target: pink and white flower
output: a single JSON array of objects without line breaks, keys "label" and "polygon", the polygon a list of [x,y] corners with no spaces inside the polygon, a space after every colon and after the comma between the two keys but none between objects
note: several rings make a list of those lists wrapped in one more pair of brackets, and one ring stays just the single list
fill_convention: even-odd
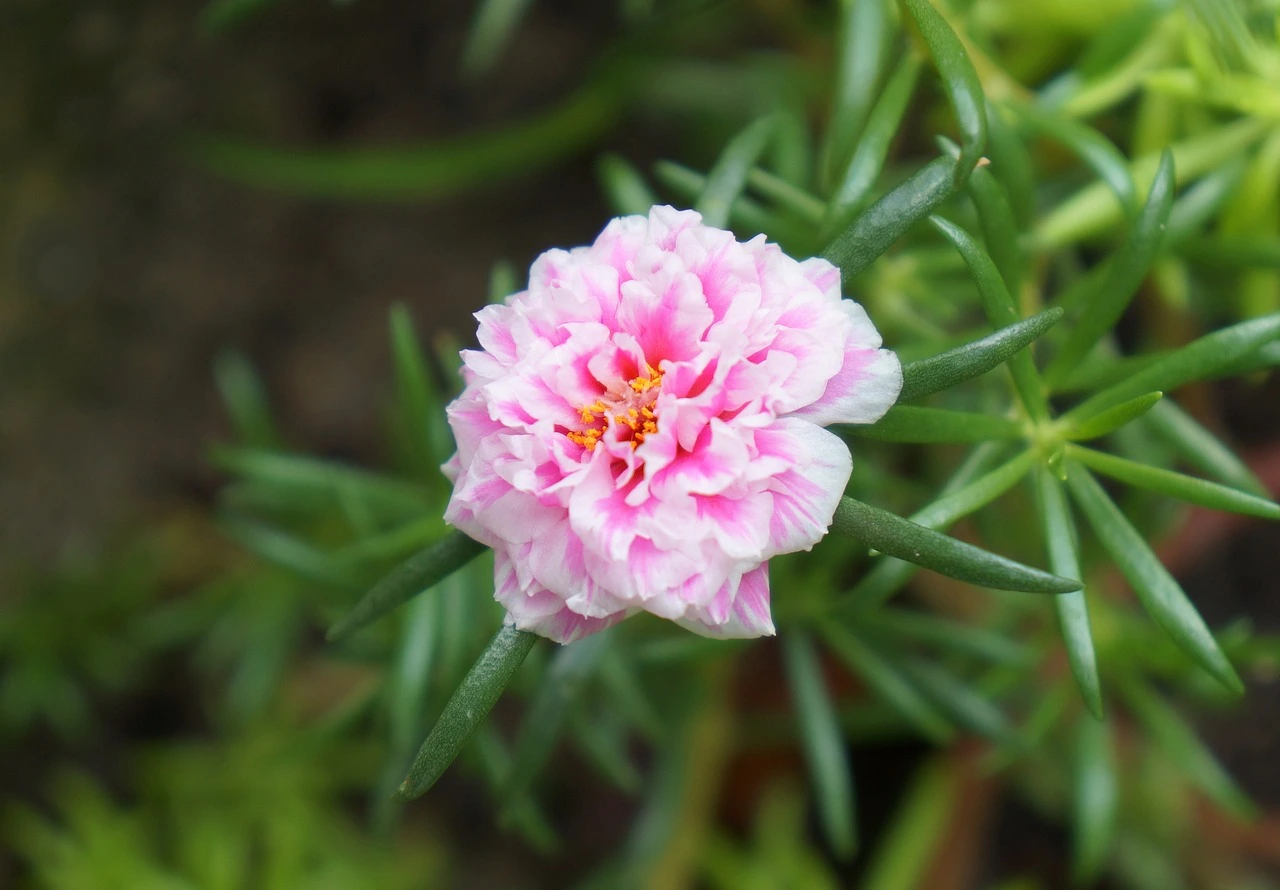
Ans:
[{"label": "pink and white flower", "polygon": [[752,637],[772,633],[767,566],[774,555],[809,549],[825,535],[852,469],[848,448],[824,425],[875,422],[895,402],[902,370],[859,304],[841,297],[839,269],[822,259],[795,261],[761,236],[741,244],[730,232],[704,225],[698,213],[655,206],[648,215],[613,219],[590,247],[547,251],[532,264],[528,289],[477,313],[480,350],[463,351],[466,390],[447,409],[459,450],[443,468],[455,486],[445,519],[495,551],[495,594],[516,626],[566,644],[643,609],[711,637]]}]

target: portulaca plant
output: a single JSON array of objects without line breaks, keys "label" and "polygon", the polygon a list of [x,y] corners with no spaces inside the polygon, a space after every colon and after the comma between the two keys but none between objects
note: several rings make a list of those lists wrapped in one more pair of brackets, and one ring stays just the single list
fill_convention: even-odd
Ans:
[{"label": "portulaca plant", "polygon": [[[554,833],[533,789],[559,738],[569,734],[603,775],[634,794],[646,788],[630,748],[640,738],[657,753],[643,818],[606,875],[631,875],[678,830],[704,775],[719,775],[726,757],[731,677],[748,640],[777,634],[824,838],[839,857],[858,845],[848,738],[862,725],[890,725],[941,745],[963,728],[991,740],[996,764],[1020,763],[1041,746],[1074,778],[1072,804],[1043,791],[1047,807],[1074,812],[1078,878],[1091,879],[1104,867],[1117,830],[1118,747],[1103,716],[1109,699],[1170,750],[1191,783],[1237,814],[1249,803],[1156,690],[1170,681],[1211,699],[1242,693],[1238,669],[1260,658],[1243,631],[1214,634],[1149,544],[1150,501],[1122,499],[1119,488],[1275,521],[1280,509],[1245,465],[1166,395],[1193,383],[1272,369],[1280,362],[1280,311],[1260,299],[1242,319],[1167,350],[1123,355],[1115,330],[1148,277],[1168,273],[1167,258],[1214,254],[1209,224],[1280,143],[1257,119],[1224,125],[1215,137],[1160,145],[1132,162],[1083,120],[1139,90],[1137,78],[1067,78],[1032,96],[978,56],[928,0],[905,0],[898,18],[884,2],[846,2],[834,109],[814,151],[797,114],[771,110],[741,130],[706,174],[669,162],[654,169],[663,193],[620,157],[602,161],[602,181],[621,214],[588,246],[542,253],[522,281],[498,280],[446,413],[404,311],[391,320],[399,396],[397,433],[414,486],[241,448],[219,457],[247,485],[338,492],[350,522],[373,531],[337,554],[344,572],[410,554],[329,630],[329,639],[359,654],[363,630],[412,599],[396,644],[387,644],[390,760],[382,788],[407,801],[425,793],[461,754],[492,786],[506,822],[543,847]],[[889,167],[886,162],[929,58],[951,109],[958,143],[940,137],[935,159]],[[987,623],[888,603],[922,569],[999,593]],[[1036,138],[1059,144],[1100,181],[1039,188],[1026,144]],[[529,700],[512,750],[485,718],[509,686]],[[861,678],[881,710],[851,712],[830,689],[828,661]],[[321,574],[295,545],[268,534],[240,535],[263,555]],[[1118,569],[1147,615],[1101,592],[1102,568]],[[1119,232],[1119,246],[1102,260],[1073,248],[1098,233]],[[254,428],[251,398],[237,410],[235,371],[222,380],[244,431]],[[421,703],[436,677],[451,686],[439,705]],[[904,468],[903,454],[916,455],[917,483]],[[456,349],[439,349],[440,364],[456,366]],[[973,516],[963,540],[946,531]]]}]

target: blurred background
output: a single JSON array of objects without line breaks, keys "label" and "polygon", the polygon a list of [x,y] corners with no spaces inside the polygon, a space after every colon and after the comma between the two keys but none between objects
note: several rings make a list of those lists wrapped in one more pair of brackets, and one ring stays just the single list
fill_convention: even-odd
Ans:
[{"label": "blurred background", "polygon": [[[250,547],[213,510],[227,476],[211,447],[239,435],[256,404],[271,405],[265,440],[362,467],[399,459],[388,418],[398,404],[387,314],[397,305],[430,353],[430,378],[447,391],[451,350],[471,339],[471,314],[545,248],[587,243],[615,211],[600,185],[614,155],[645,171],[664,156],[706,170],[728,137],[757,111],[788,102],[805,122],[821,119],[835,57],[837,4],[812,0],[717,2],[533,0],[483,4],[449,0],[0,0],[0,887],[117,888],[571,887],[626,838],[638,811],[633,799],[597,777],[575,784],[575,754],[565,754],[543,818],[559,839],[518,816],[499,826],[476,770],[452,773],[427,799],[394,816],[369,785],[388,776],[383,743],[358,730],[381,691],[381,664],[327,656],[306,581],[308,553]],[[932,799],[953,802],[930,823],[927,888],[1068,887],[1069,835],[990,775],[973,740],[941,750],[897,738],[859,750],[859,806],[868,846]],[[1193,835],[1202,849],[1133,848],[1157,888],[1210,886],[1222,868],[1260,888],[1280,884],[1280,682],[1254,674],[1247,705],[1197,717],[1215,753],[1261,809],[1249,825],[1219,815],[1194,795],[1175,799],[1163,840]],[[814,834],[795,746],[741,756],[714,807],[722,824],[691,887],[855,886],[869,866],[835,867]],[[1197,513],[1161,550],[1214,627],[1247,614],[1258,630],[1280,632],[1277,528]],[[1135,4],[1033,4],[1045,17],[1019,19],[1016,4],[988,3],[1003,61],[1030,87],[1046,82]],[[1280,392],[1273,375],[1192,395],[1274,492],[1280,485]],[[753,651],[739,678],[756,704],[785,701],[772,648]],[[918,154],[947,112],[930,84],[911,108],[920,132],[895,142],[897,155]],[[1142,807],[1156,807],[1165,777],[1156,769]],[[421,718],[398,731],[416,744]],[[1133,323],[1158,329],[1158,312]]]}]

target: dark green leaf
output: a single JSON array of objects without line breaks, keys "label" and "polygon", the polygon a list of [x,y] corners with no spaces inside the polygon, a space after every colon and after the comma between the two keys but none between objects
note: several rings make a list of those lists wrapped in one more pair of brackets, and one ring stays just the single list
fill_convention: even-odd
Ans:
[{"label": "dark green leaf", "polygon": [[628,738],[624,727],[615,719],[608,719],[598,714],[576,709],[571,716],[572,737],[600,773],[619,789],[629,794],[635,794],[643,787],[644,779],[634,763],[628,750]]},{"label": "dark green leaf", "polygon": [[825,203],[782,177],[758,167],[754,167],[747,173],[747,183],[749,187],[770,200],[778,207],[815,226],[821,222],[825,213]]},{"label": "dark green leaf", "polygon": [[210,0],[201,11],[199,18],[200,26],[206,33],[215,34],[228,30],[241,24],[256,15],[278,4],[281,0]]},{"label": "dark green leaf", "polygon": [[1219,510],[1239,513],[1272,520],[1280,520],[1280,505],[1273,501],[1232,488],[1079,446],[1067,445],[1067,455],[1094,470],[1131,485],[1160,493],[1188,502]]},{"label": "dark green leaf", "polygon": [[438,467],[454,452],[454,442],[444,414],[444,404],[435,383],[431,380],[409,312],[401,303],[391,308],[389,322],[397,392],[397,427],[404,439],[403,448],[416,477],[436,483],[443,495],[444,479]]},{"label": "dark green leaf", "polygon": [[1258,814],[1255,805],[1239,787],[1197,735],[1194,729],[1186,724],[1177,711],[1136,678],[1125,678],[1120,687],[1130,709],[1153,739],[1199,788],[1224,809],[1242,819],[1252,819]]},{"label": "dark green leaf", "polygon": [[933,884],[929,877],[936,862],[943,859],[949,838],[953,837],[955,819],[964,812],[962,776],[954,762],[941,754],[926,760],[914,775],[883,836],[877,843],[863,879],[856,884],[862,890],[920,890]]},{"label": "dark green leaf", "polygon": [[[1084,589],[1056,597],[1054,604],[1073,676],[1083,698],[1091,713],[1100,721],[1103,717],[1103,703],[1095,650]],[[1037,493],[1037,501],[1051,569],[1060,574],[1080,576],[1076,530],[1060,481],[1045,467],[1039,467],[1034,477]]]},{"label": "dark green leaf", "polygon": [[316,583],[340,589],[350,589],[360,583],[358,575],[309,542],[281,529],[258,522],[233,519],[226,519],[219,523],[227,535],[263,559]]},{"label": "dark green leaf", "polygon": [[539,637],[505,624],[496,634],[449,700],[418,754],[396,796],[401,801],[411,800],[425,793],[453,762],[502,694]]},{"label": "dark green leaf", "polygon": [[1105,436],[1150,411],[1163,398],[1163,393],[1153,392],[1122,403],[1076,424],[1064,427],[1063,435],[1067,440],[1085,441]]},{"label": "dark green leaf", "polygon": [[950,196],[954,188],[956,162],[948,157],[940,157],[924,167],[904,182],[883,196],[853,220],[848,227],[831,241],[822,252],[822,256],[841,268],[843,281],[847,284],[879,257],[902,235]]},{"label": "dark green leaf", "polygon": [[532,0],[479,0],[463,51],[460,68],[464,78],[475,79],[489,72],[497,63],[518,29]]},{"label": "dark green leaf", "polygon": [[[988,318],[992,325],[1001,327],[1011,325],[1020,320],[1012,298],[992,260],[968,233],[940,217],[932,217],[930,221],[958,250],[972,274]],[[1029,352],[1017,352],[1008,361],[1020,399],[1032,419],[1045,419],[1048,415],[1043,386]]]},{"label": "dark green leaf", "polygon": [[981,157],[986,145],[987,120],[984,97],[979,79],[963,45],[946,21],[927,0],[905,0],[905,4],[916,24],[943,81],[943,85],[957,121],[962,139],[961,154],[955,169],[955,186],[961,187]]},{"label": "dark green leaf", "polygon": [[1244,687],[1237,673],[1220,649],[1200,615],[1176,581],[1160,562],[1141,535],[1128,521],[1088,471],[1073,461],[1066,461],[1068,484],[1074,498],[1089,520],[1103,546],[1134,589],[1150,616],[1182,649],[1229,690],[1240,694]]},{"label": "dark green leaf", "polygon": [[988,100],[987,109],[989,148],[988,153],[991,159],[990,172],[1001,183],[1020,226],[1025,227],[1034,219],[1036,188],[1032,162],[1026,146],[1016,131],[1006,120],[1000,106]]},{"label": "dark green leaf", "polygon": [[1135,189],[1126,158],[1112,142],[1096,130],[1065,115],[1044,110],[1030,103],[1017,103],[1010,106],[1020,118],[1034,130],[1064,145],[1077,155],[1102,179],[1115,195],[1126,215],[1132,211],[1136,205]]},{"label": "dark green leaf", "polygon": [[964,412],[918,406],[894,406],[877,423],[869,425],[842,425],[841,429],[859,437],[883,441],[924,443],[945,442],[974,442],[998,439],[1013,439],[1024,435],[1022,425],[1015,421],[995,415]]},{"label": "dark green leaf", "polygon": [[1074,810],[1072,875],[1077,884],[1083,886],[1092,884],[1102,871],[1114,838],[1118,799],[1117,776],[1107,725],[1099,721],[1083,719],[1077,723],[1074,780]]},{"label": "dark green leaf", "polygon": [[997,705],[967,684],[956,674],[922,658],[907,657],[901,662],[915,684],[927,694],[941,709],[950,714],[957,723],[969,730],[1004,745],[1016,748],[1022,743],[1004,713]]},{"label": "dark green leaf", "polygon": [[213,368],[214,378],[234,429],[242,444],[257,449],[278,449],[282,442],[272,418],[264,386],[252,365],[244,356],[236,352],[224,352],[216,358]]},{"label": "dark green leaf", "polygon": [[1280,269],[1280,237],[1258,235],[1208,238],[1189,238],[1178,247],[1181,254],[1191,260],[1217,268],[1261,268]]},{"label": "dark green leaf", "polygon": [[823,639],[835,654],[888,704],[898,712],[926,738],[937,744],[945,744],[953,737],[954,731],[950,724],[901,671],[892,660],[876,650],[872,644],[862,639],[854,630],[827,621],[819,629]]},{"label": "dark green leaf", "polygon": [[833,529],[862,541],[872,548],[969,583],[1001,589],[1049,593],[1060,593],[1080,589],[1081,583],[1028,567],[949,537],[903,518],[845,496],[838,505],[833,522]]},{"label": "dark green leaf", "polygon": [[1078,320],[1045,373],[1045,381],[1051,388],[1063,379],[1098,342],[1101,338],[1115,327],[1158,254],[1172,204],[1175,182],[1172,154],[1167,151],[1163,154],[1146,202],[1133,226],[1128,239],[1112,262],[1104,284],[1090,295]]},{"label": "dark green leaf", "polygon": [[1064,415],[1063,420],[1068,423],[1077,423],[1106,409],[1148,392],[1159,391],[1167,393],[1188,382],[1211,377],[1223,366],[1228,366],[1280,336],[1280,313],[1274,313],[1219,330],[1198,339],[1145,368],[1123,381],[1093,396]]},{"label": "dark green leaf", "polygon": [[[776,239],[778,222],[761,204],[745,196],[739,196],[731,206],[730,220],[735,228],[754,233],[765,233]],[[654,164],[654,175],[657,180],[687,199],[692,200],[703,191],[707,180],[703,174],[671,161],[660,161]]]},{"label": "dark green leaf", "polygon": [[852,214],[862,206],[880,174],[892,142],[898,131],[916,85],[921,65],[919,57],[914,54],[906,54],[874,106],[863,133],[827,207],[823,231],[828,234],[847,225]]},{"label": "dark green leaf", "polygon": [[1046,310],[1002,328],[987,336],[931,357],[908,363],[903,368],[904,381],[898,402],[909,402],[949,387],[986,372],[1006,360],[1043,334],[1063,317],[1063,310],[1055,308]]},{"label": "dark green leaf", "polygon": [[694,205],[694,209],[701,213],[705,224],[720,228],[728,226],[731,207],[745,187],[747,175],[764,151],[777,126],[777,117],[771,114],[757,119],[736,135],[730,141],[708,174],[706,182]]},{"label": "dark green leaf", "polygon": [[977,210],[985,245],[1007,288],[1011,295],[1017,295],[1021,283],[1025,262],[1020,245],[1020,235],[1013,209],[1004,188],[986,167],[978,166],[970,177],[968,190]]},{"label": "dark green leaf", "polygon": [[996,664],[1026,667],[1034,660],[1035,654],[1029,647],[990,629],[914,610],[894,608],[868,610],[859,616],[859,625],[887,638],[913,641],[932,645],[941,650],[973,657]]},{"label": "dark green leaf", "polygon": [[612,641],[612,634],[605,630],[560,648],[556,653],[536,694],[527,709],[514,752],[510,774],[499,790],[499,796],[508,812],[521,798],[525,797],[553,749],[572,707],[577,701],[585,685],[591,678]]},{"label": "dark green leaf", "polygon": [[238,182],[268,190],[322,198],[404,202],[436,198],[481,187],[491,187],[574,154],[594,142],[613,125],[620,110],[617,86],[610,80],[600,78],[555,107],[535,117],[489,133],[475,134],[427,146],[327,148],[278,148],[228,138],[206,137],[191,142],[187,149],[205,169]]},{"label": "dark green leaf", "polygon": [[1171,210],[1165,234],[1165,247],[1175,247],[1190,236],[1203,232],[1209,221],[1236,189],[1244,173],[1246,165],[1244,160],[1240,159],[1221,168],[1210,172],[1189,188],[1175,201]]},{"label": "dark green leaf", "polygon": [[845,743],[821,670],[816,651],[810,638],[794,627],[783,635],[781,642],[793,702],[796,709],[813,791],[817,798],[820,820],[827,839],[836,855],[844,860],[852,857],[857,845],[853,779]]},{"label": "dark green leaf", "polygon": [[455,531],[432,546],[411,557],[397,567],[365,595],[346,616],[329,629],[326,638],[330,641],[341,640],[383,616],[411,598],[426,591],[485,551],[486,547],[459,531]]}]

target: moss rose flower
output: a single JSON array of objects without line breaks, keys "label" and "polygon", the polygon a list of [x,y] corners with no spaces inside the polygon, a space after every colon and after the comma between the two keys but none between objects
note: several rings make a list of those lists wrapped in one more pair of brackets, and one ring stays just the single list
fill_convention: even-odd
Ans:
[{"label": "moss rose flower", "polygon": [[655,206],[648,215],[613,219],[590,247],[546,251],[531,267],[528,289],[477,313],[480,350],[463,352],[466,389],[448,410],[459,451],[444,467],[455,488],[444,518],[495,551],[495,594],[516,626],[564,643],[597,631],[641,609],[713,637],[750,637],[773,633],[766,563],[772,556],[810,548],[825,535],[851,471],[850,453],[825,424],[873,422],[893,404],[901,387],[901,368],[858,303],[841,298],[839,269],[822,259],[795,261],[761,236],[741,244],[730,232],[704,225],[696,212]]}]

